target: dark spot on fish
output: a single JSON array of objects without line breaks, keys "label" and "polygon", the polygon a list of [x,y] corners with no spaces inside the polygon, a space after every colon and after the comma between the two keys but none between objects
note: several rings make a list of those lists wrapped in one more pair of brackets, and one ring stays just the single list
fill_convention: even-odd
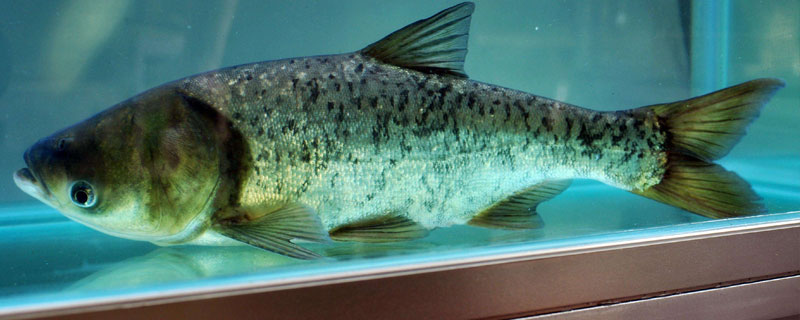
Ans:
[{"label": "dark spot on fish", "polygon": [[267,91],[266,89],[262,89],[260,93],[261,93],[262,96],[266,95]]},{"label": "dark spot on fish", "polygon": [[332,111],[335,105],[333,102],[328,102],[327,105],[328,111]]},{"label": "dark spot on fish", "polygon": [[422,90],[426,87],[428,79],[425,77],[424,77],[417,81],[417,86],[418,90]]},{"label": "dark spot on fish", "polygon": [[317,99],[319,96],[319,90],[316,78],[312,78],[312,80],[308,81],[305,85],[309,87],[310,93],[310,99],[312,104],[316,103]]},{"label": "dark spot on fish", "polygon": [[372,97],[374,98],[370,98],[370,104],[373,108],[377,108],[378,104],[378,100],[377,97]]},{"label": "dark spot on fish", "polygon": [[340,103],[339,108],[339,112],[336,119],[339,123],[343,122],[344,118],[344,107],[343,103]]},{"label": "dark spot on fish", "polygon": [[250,81],[251,80],[253,79],[252,75],[248,74],[246,78],[246,80]]},{"label": "dark spot on fish", "polygon": [[264,132],[264,129],[262,128],[258,128],[258,130],[257,134],[259,137],[263,136]]},{"label": "dark spot on fish", "polygon": [[361,80],[360,78],[360,84],[365,85],[367,83],[367,79],[366,78],[362,78]]},{"label": "dark spot on fish", "polygon": [[292,80],[292,89],[295,90],[296,88],[296,86],[299,81],[300,80],[296,78]]},{"label": "dark spot on fish", "polygon": [[643,120],[641,118],[637,117],[636,117],[632,119],[634,120],[633,127],[638,128],[642,128],[644,124]]},{"label": "dark spot on fish", "polygon": [[328,78],[331,79],[335,79],[337,78],[333,75],[335,74],[329,74]]},{"label": "dark spot on fish", "polygon": [[372,131],[373,143],[377,145],[380,141],[380,135],[377,128],[373,127]]},{"label": "dark spot on fish", "polygon": [[308,152],[304,152],[302,155],[300,160],[305,163],[309,163],[311,160],[311,154]]},{"label": "dark spot on fish", "polygon": [[599,122],[599,121],[601,117],[599,113],[596,113],[592,116],[591,121],[592,123],[596,123]]},{"label": "dark spot on fish", "polygon": [[495,99],[492,103],[495,105],[499,105],[501,102],[499,100]]},{"label": "dark spot on fish", "polygon": [[334,88],[336,92],[340,92],[341,88],[341,85],[338,83],[334,83]]},{"label": "dark spot on fish", "polygon": [[571,119],[567,117],[566,119],[565,117],[565,123],[566,127],[565,136],[566,139],[569,139],[571,135],[572,124],[573,124]]},{"label": "dark spot on fish", "polygon": [[289,62],[289,64],[294,64],[295,62],[294,58],[293,60],[292,58]]},{"label": "dark spot on fish", "polygon": [[242,116],[240,112],[236,112],[233,114],[233,118],[237,120],[241,120],[242,118]]},{"label": "dark spot on fish", "polygon": [[361,96],[357,96],[357,97],[352,98],[351,103],[356,106],[358,110],[361,110],[362,108],[361,102],[362,98]]},{"label": "dark spot on fish", "polygon": [[310,66],[307,62],[305,65],[305,69],[310,69]]},{"label": "dark spot on fish", "polygon": [[399,102],[398,109],[399,112],[403,112],[409,100],[409,90],[402,90],[400,93],[400,98]]},{"label": "dark spot on fish", "polygon": [[293,119],[289,119],[286,124],[286,125],[282,127],[282,131],[284,134],[295,131],[296,127],[296,121]]},{"label": "dark spot on fish", "polygon": [[611,136],[611,144],[615,146],[619,144],[623,137],[623,135],[622,133],[616,134],[616,133]]},{"label": "dark spot on fish", "polygon": [[546,116],[544,116],[541,118],[541,122],[547,132],[551,132],[553,128],[552,129],[552,124],[550,118]]},{"label": "dark spot on fish", "polygon": [[408,117],[408,115],[403,115],[397,123],[401,126],[403,126],[404,127],[409,125],[410,121]]},{"label": "dark spot on fish", "polygon": [[444,98],[450,91],[452,91],[452,85],[448,84],[447,85],[438,90],[438,92],[440,96],[441,99],[445,99]]},{"label": "dark spot on fish", "polygon": [[632,158],[633,154],[632,152],[628,152],[628,150],[626,147],[626,152],[623,157],[622,162],[626,162],[630,160]]},{"label": "dark spot on fish", "polygon": [[353,83],[350,81],[348,81],[347,84],[348,90],[349,92],[353,92]]},{"label": "dark spot on fish", "polygon": [[581,123],[581,127],[577,138],[583,146],[590,146],[598,139],[602,138],[603,134],[602,132],[592,132],[588,125]]},{"label": "dark spot on fish", "polygon": [[364,68],[362,63],[359,63],[355,69],[353,70],[357,73],[361,73],[362,72]]},{"label": "dark spot on fish", "polygon": [[432,200],[425,200],[423,203],[423,204],[428,211],[433,211],[435,204],[436,203]]}]

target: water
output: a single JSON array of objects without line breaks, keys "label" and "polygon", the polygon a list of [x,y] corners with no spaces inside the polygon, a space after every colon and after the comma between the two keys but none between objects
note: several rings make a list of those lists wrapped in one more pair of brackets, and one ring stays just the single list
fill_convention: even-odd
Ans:
[{"label": "water", "polygon": [[9,177],[0,181],[0,311],[45,303],[76,302],[157,291],[168,292],[252,282],[301,281],[306,278],[345,272],[363,272],[382,267],[412,267],[416,263],[597,243],[800,218],[800,144],[796,139],[800,107],[800,0],[754,3],[747,1],[713,1],[700,4],[687,1],[626,2],[614,1],[479,1],[473,18],[466,71],[473,79],[514,88],[599,110],[614,110],[676,100],[759,77],[780,77],[787,82],[731,154],[719,163],[742,175],[763,198],[770,215],[737,219],[713,221],[590,181],[577,181],[568,191],[539,207],[546,228],[513,233],[462,226],[435,230],[429,237],[411,242],[381,245],[341,244],[329,247],[309,246],[335,258],[323,261],[296,261],[253,248],[161,247],[107,236],[71,221],[27,196],[13,185],[10,173],[24,166],[21,152],[36,140],[148,88],[170,80],[222,66],[288,57],[354,51],[413,21],[424,18],[456,2],[403,1],[398,3],[302,1],[290,2],[33,1],[0,3],[0,168]]}]

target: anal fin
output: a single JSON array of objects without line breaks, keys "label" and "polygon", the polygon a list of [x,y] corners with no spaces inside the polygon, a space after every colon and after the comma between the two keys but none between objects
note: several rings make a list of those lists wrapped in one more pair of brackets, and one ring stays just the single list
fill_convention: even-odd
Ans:
[{"label": "anal fin", "polygon": [[321,222],[315,212],[309,208],[293,202],[263,215],[252,215],[258,217],[251,220],[246,218],[251,215],[244,212],[236,217],[218,221],[211,227],[218,233],[241,242],[280,254],[300,259],[311,259],[320,258],[317,254],[294,243],[290,240],[299,239],[317,242],[324,242],[329,241],[328,235]]},{"label": "anal fin", "polygon": [[538,204],[552,198],[565,190],[570,184],[570,180],[559,180],[555,181],[545,181],[522,190],[490,206],[473,217],[468,223],[470,225],[489,228],[510,229],[520,230],[523,229],[532,229],[541,227],[543,223],[536,210]]},{"label": "anal fin", "polygon": [[424,237],[428,234],[428,230],[422,226],[406,217],[395,213],[390,213],[379,217],[365,220],[338,227],[330,232],[330,236],[333,240],[342,241],[352,241],[374,243],[406,241]]}]

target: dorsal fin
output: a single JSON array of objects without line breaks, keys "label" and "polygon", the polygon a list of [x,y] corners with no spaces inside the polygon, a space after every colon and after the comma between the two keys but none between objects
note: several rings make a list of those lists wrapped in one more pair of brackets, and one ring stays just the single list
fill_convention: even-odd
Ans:
[{"label": "dorsal fin", "polygon": [[426,19],[420,20],[405,27],[364,48],[361,52],[366,55],[386,63],[428,73],[457,75],[455,76],[466,77],[463,66],[467,51],[467,45],[471,16],[474,10],[474,3],[465,2],[444,10]]},{"label": "dorsal fin", "polygon": [[489,228],[510,229],[534,229],[542,226],[542,222],[536,211],[538,204],[554,197],[566,189],[570,185],[570,180],[558,180],[554,181],[545,181],[524,189],[496,203],[474,216],[468,223],[470,225]]}]

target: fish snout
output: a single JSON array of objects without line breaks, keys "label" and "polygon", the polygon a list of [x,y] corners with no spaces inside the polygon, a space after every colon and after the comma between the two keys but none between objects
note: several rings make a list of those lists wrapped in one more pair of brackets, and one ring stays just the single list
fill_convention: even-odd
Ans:
[{"label": "fish snout", "polygon": [[49,139],[42,139],[27,149],[23,155],[23,159],[27,167],[16,171],[14,177],[15,184],[26,193],[42,201],[49,196],[50,192],[41,176],[39,171],[41,162],[51,148]]}]

